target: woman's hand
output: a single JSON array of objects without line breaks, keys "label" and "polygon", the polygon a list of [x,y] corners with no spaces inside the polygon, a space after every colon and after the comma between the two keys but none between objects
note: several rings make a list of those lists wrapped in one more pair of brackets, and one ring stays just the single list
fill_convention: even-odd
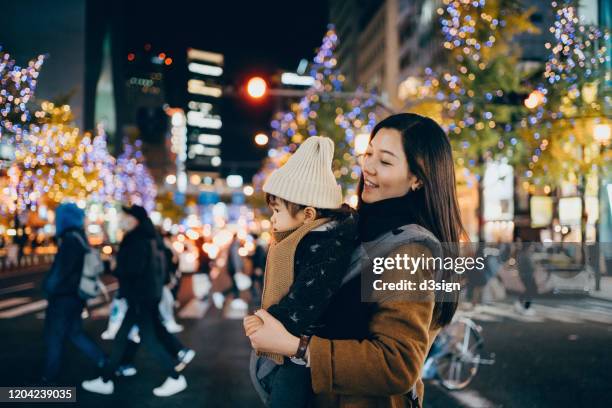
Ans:
[{"label": "woman's hand", "polygon": [[[253,348],[258,351],[276,353],[286,356],[291,356],[295,355],[299,346],[300,339],[288,332],[280,322],[266,311],[262,309],[254,314],[263,321],[263,325],[255,330],[247,334],[251,342]],[[245,331],[247,330],[245,319]]]}]

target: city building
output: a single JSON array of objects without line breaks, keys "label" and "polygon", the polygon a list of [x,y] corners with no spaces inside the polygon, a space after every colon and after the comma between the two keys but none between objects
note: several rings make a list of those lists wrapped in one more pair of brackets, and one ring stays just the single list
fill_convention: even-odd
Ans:
[{"label": "city building", "polygon": [[339,40],[337,52],[339,69],[346,76],[349,83],[377,91],[383,102],[392,106],[398,106],[397,86],[399,71],[399,43],[397,25],[398,12],[399,8],[398,0],[354,0],[352,1],[332,1],[330,5],[330,21],[335,25]]},{"label": "city building", "polygon": [[220,112],[221,106],[221,98],[223,94],[222,83],[224,56],[217,53],[191,48],[187,50],[188,78],[187,86],[188,96],[186,108],[187,126],[187,154],[186,167],[188,172],[199,172],[213,178],[218,176],[221,163],[222,123]]},{"label": "city building", "polygon": [[126,60],[125,31],[126,27],[122,4],[117,0],[112,0],[108,2],[99,0],[86,1],[84,20],[85,25],[84,42],[85,51],[84,56],[83,78],[79,87],[83,93],[82,108],[76,105],[75,113],[82,109],[81,127],[85,130],[94,130],[99,122],[104,124],[111,149],[116,155],[120,150],[124,127],[126,123],[125,89],[124,82],[125,78]]},{"label": "city building", "polygon": [[163,185],[166,175],[174,169],[170,129],[170,118],[166,112],[168,103],[166,91],[166,73],[173,63],[172,57],[165,52],[152,49],[152,45],[147,43],[137,50],[129,50],[125,58],[127,62],[125,70],[125,75],[123,91],[124,95],[124,107],[122,136],[130,139],[139,138],[143,143],[143,152],[147,161],[147,165],[157,185]]},{"label": "city building", "polygon": [[358,0],[329,0],[329,16],[330,22],[334,24],[339,40],[336,51],[338,60],[338,68],[346,77],[349,82],[354,83],[357,77],[357,43],[360,30],[359,25],[361,10]]}]

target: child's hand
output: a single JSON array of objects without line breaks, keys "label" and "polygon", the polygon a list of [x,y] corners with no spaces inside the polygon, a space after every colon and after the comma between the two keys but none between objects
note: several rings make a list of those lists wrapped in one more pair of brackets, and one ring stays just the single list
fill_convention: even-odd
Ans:
[{"label": "child's hand", "polygon": [[259,317],[255,315],[249,315],[251,316],[246,316],[243,321],[243,324],[245,331],[246,336],[249,336],[256,332],[259,328],[263,326],[263,320]]}]

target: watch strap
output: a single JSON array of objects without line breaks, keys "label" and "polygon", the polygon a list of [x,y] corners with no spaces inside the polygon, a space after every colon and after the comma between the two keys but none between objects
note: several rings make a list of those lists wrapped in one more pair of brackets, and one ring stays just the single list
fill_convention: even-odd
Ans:
[{"label": "watch strap", "polygon": [[304,360],[311,336],[305,335],[301,335],[299,345],[296,353],[294,357],[294,358]]}]

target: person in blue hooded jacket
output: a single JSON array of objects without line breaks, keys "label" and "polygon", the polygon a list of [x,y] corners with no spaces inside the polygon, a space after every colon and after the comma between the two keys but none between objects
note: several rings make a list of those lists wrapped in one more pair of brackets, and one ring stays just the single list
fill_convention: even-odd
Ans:
[{"label": "person in blue hooded jacket", "polygon": [[104,365],[106,357],[103,351],[83,330],[81,314],[85,303],[79,294],[79,288],[83,267],[85,253],[90,250],[84,228],[84,212],[73,203],[66,203],[60,205],[56,210],[56,238],[58,249],[52,265],[43,282],[43,289],[48,300],[48,304],[45,317],[45,330],[46,352],[42,382],[50,384],[56,383],[61,370],[62,357],[66,341],[69,340],[99,367]]}]

